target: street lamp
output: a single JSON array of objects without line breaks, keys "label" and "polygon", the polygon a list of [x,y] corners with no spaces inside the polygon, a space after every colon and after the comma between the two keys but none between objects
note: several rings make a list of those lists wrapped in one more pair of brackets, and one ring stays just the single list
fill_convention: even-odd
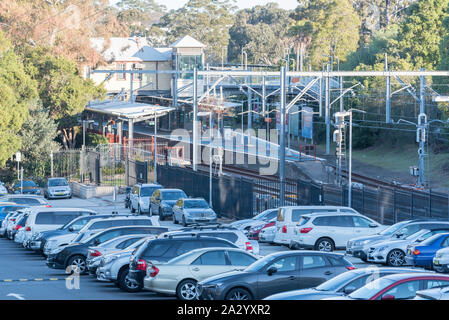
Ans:
[{"label": "street lamp", "polygon": [[204,117],[209,116],[209,204],[212,209],[212,202],[212,112],[198,112],[197,115],[199,117]]},{"label": "street lamp", "polygon": [[334,114],[335,118],[341,117],[342,118],[346,118],[344,117],[349,116],[349,128],[350,132],[349,137],[349,160],[348,181],[348,206],[351,207],[352,201],[352,115],[353,111],[362,113],[366,113],[365,111],[353,108],[343,112],[337,112]]}]

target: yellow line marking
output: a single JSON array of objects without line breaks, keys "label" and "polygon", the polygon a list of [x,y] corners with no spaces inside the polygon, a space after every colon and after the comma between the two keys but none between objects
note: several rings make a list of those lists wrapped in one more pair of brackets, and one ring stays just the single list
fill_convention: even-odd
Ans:
[{"label": "yellow line marking", "polygon": [[43,279],[41,278],[35,278],[34,281],[43,281]]},{"label": "yellow line marking", "polygon": [[13,280],[11,279],[6,279],[2,281],[6,282],[13,282]]},{"label": "yellow line marking", "polygon": [[19,279],[19,281],[23,282],[28,281],[28,279]]},{"label": "yellow line marking", "polygon": [[60,280],[57,278],[51,278],[48,280],[55,281]]}]

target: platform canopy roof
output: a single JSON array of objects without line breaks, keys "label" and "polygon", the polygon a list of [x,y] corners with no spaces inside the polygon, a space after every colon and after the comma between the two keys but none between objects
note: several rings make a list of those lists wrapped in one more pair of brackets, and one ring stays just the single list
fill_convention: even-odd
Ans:
[{"label": "platform canopy roof", "polygon": [[175,110],[175,108],[171,107],[142,103],[123,101],[119,101],[108,100],[100,102],[92,102],[84,109],[87,111],[105,114],[116,117],[120,119],[127,120],[133,120],[136,122],[147,120],[156,117],[162,116],[170,112]]}]

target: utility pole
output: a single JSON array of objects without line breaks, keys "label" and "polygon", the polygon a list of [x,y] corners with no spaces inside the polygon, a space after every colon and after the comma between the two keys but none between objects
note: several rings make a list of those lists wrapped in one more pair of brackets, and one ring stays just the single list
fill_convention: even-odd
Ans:
[{"label": "utility pole", "polygon": [[286,77],[286,71],[285,67],[281,67],[280,92],[280,154],[279,158],[280,162],[280,168],[279,172],[280,178],[280,206],[284,206],[285,202],[285,130],[286,108],[286,83],[285,85]]},{"label": "utility pole", "polygon": [[198,69],[194,67],[193,91],[193,170],[197,172],[198,151],[197,153],[198,141],[198,119],[197,115],[198,111],[198,98],[197,94],[198,94],[197,90],[198,82]]},{"label": "utility pole", "polygon": [[[325,115],[326,135],[326,155],[330,155],[330,103],[329,99],[330,101],[329,75],[327,74],[325,78]],[[327,66],[327,71],[329,74],[329,63]]]},{"label": "utility pole", "polygon": [[[391,112],[390,108],[391,89],[390,76],[386,76],[386,123],[390,123],[391,121]],[[388,66],[387,53],[385,53],[385,71],[388,71]]]}]

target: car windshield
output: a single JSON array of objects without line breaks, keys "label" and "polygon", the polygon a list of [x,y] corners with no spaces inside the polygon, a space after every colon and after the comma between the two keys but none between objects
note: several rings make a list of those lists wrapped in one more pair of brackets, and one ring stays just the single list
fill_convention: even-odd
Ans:
[{"label": "car windshield", "polygon": [[372,297],[382,289],[394,283],[394,280],[389,279],[385,278],[380,278],[370,282],[364,286],[350,294],[349,297],[353,299],[364,299],[362,300],[368,299]]},{"label": "car windshield", "polygon": [[[274,210],[270,210],[269,212],[265,211],[264,211],[257,215],[252,218],[252,219],[257,220],[264,220],[266,217],[265,216],[269,215],[270,212]],[[275,209],[274,211],[276,211]]]},{"label": "car windshield", "polygon": [[[442,236],[442,233],[438,233],[436,234],[431,236],[420,243],[421,246],[430,246],[438,239]],[[444,232],[444,236],[445,236],[449,233],[446,232],[445,234]]]},{"label": "car windshield", "polygon": [[245,271],[250,272],[256,272],[260,270],[265,266],[272,261],[278,257],[276,256],[266,256],[261,259],[248,266],[245,270]]},{"label": "car windshield", "polygon": [[408,223],[408,221],[404,221],[404,222],[397,223],[391,226],[390,226],[378,233],[380,235],[390,235],[394,233],[401,228],[406,224]]},{"label": "car windshield", "polygon": [[52,179],[48,181],[48,183],[49,187],[62,186],[68,186],[68,183],[66,179],[62,179],[63,178],[59,179]]},{"label": "car windshield", "polygon": [[153,192],[159,188],[156,187],[145,187],[141,188],[140,192],[140,196],[143,197],[150,197],[153,193]]},{"label": "car windshield", "polygon": [[185,195],[183,192],[179,191],[169,191],[165,192],[162,192],[162,199],[165,200],[177,200],[181,198],[185,197]]},{"label": "car windshield", "polygon": [[204,209],[209,208],[209,207],[208,203],[204,200],[184,200],[184,208],[190,209],[191,208],[199,208]]},{"label": "car windshield", "polygon": [[360,273],[353,271],[347,271],[327,281],[316,287],[316,290],[321,291],[335,291],[344,285],[356,278]]},{"label": "car windshield", "polygon": [[418,237],[423,235],[429,232],[428,230],[420,230],[417,232],[413,233],[409,235],[404,239],[408,240],[411,240]]}]

